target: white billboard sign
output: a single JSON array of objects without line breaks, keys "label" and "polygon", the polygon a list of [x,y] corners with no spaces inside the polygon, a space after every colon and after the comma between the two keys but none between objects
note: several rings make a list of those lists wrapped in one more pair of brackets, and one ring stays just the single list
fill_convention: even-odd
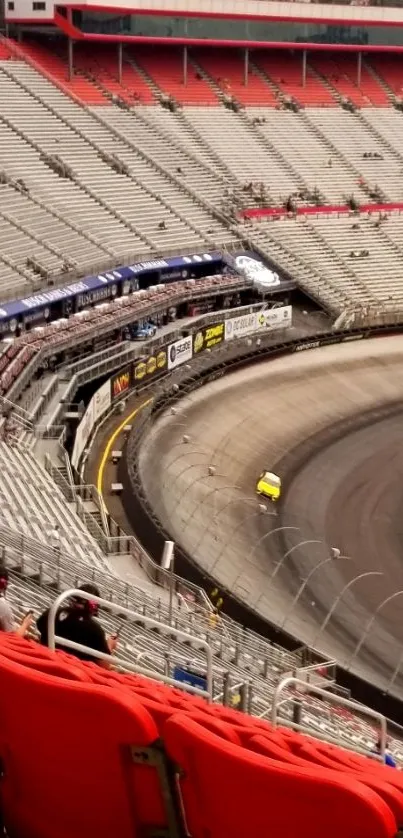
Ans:
[{"label": "white billboard sign", "polygon": [[71,460],[72,466],[76,469],[78,468],[78,464],[89,438],[94,424],[93,413],[93,400],[92,398],[84,414],[82,419],[77,428],[72,455]]},{"label": "white billboard sign", "polygon": [[244,337],[253,333],[261,331],[273,331],[291,326],[292,322],[292,306],[283,306],[281,307],[254,312],[225,320],[225,340]]},{"label": "white billboard sign", "polygon": [[108,410],[111,405],[111,383],[108,379],[96,392],[93,397],[93,420],[95,424],[103,414]]},{"label": "white billboard sign", "polygon": [[96,392],[92,398],[86,410],[80,423],[77,428],[71,460],[72,465],[77,471],[79,462],[90,438],[94,425],[109,408],[111,404],[111,384],[109,378]]},{"label": "white billboard sign", "polygon": [[192,336],[187,336],[189,337],[181,338],[168,346],[168,370],[172,370],[184,363],[185,363],[191,360],[193,352],[193,341]]},{"label": "white billboard sign", "polygon": [[263,312],[265,316],[265,324],[264,328],[267,330],[274,330],[291,327],[292,323],[292,306],[283,306],[276,308],[270,309]]}]

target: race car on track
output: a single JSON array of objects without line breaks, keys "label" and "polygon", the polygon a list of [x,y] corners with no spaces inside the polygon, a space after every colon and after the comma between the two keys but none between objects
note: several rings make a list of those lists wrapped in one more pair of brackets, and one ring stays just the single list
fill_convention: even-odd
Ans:
[{"label": "race car on track", "polygon": [[256,486],[256,490],[257,494],[265,496],[273,501],[277,501],[280,497],[281,493],[281,479],[273,473],[269,471],[263,471],[258,480]]}]

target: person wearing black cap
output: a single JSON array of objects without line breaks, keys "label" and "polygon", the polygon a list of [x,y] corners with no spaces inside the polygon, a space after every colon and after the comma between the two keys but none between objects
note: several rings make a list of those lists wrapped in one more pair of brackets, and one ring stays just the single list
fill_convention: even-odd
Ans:
[{"label": "person wearing black cap", "polygon": [[22,637],[24,637],[28,631],[32,622],[33,616],[33,612],[29,611],[25,616],[20,625],[16,625],[14,619],[11,607],[9,603],[6,599],[6,593],[9,581],[9,576],[7,568],[3,565],[0,565],[0,631],[17,634]]},{"label": "person wearing black cap", "polygon": [[[95,618],[98,612],[98,604],[75,596],[68,604],[62,606],[57,613],[55,623],[55,635],[64,638],[105,654],[111,654],[116,646],[116,637],[107,637],[103,628]],[[57,647],[83,660],[97,662],[104,668],[110,668],[110,662],[92,656],[90,652],[83,652],[64,646]],[[37,621],[37,627],[42,645],[48,645],[48,622],[49,608],[40,615]],[[77,589],[97,597],[101,596],[97,586],[91,583],[83,584]]]}]

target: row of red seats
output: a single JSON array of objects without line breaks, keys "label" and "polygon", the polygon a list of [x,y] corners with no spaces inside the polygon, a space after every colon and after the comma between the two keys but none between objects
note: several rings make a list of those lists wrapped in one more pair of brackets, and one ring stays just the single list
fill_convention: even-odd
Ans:
[{"label": "row of red seats", "polygon": [[252,835],[294,838],[392,838],[403,821],[403,780],[399,772],[362,757],[284,729],[273,729],[270,724],[132,674],[119,674],[79,660],[63,652],[55,652],[12,635],[0,635],[0,757],[3,769],[0,790],[1,812],[10,838],[111,838],[145,837],[165,829],[167,835],[189,834],[195,838],[247,838]]}]

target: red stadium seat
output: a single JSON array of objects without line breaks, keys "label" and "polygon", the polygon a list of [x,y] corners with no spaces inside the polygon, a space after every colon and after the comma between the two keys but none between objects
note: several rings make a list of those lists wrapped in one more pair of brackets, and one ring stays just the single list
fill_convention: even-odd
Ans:
[{"label": "red stadium seat", "polygon": [[150,716],[140,703],[114,690],[71,682],[39,673],[2,658],[0,662],[1,691],[0,696],[0,756],[4,772],[0,787],[3,817],[9,835],[27,838],[109,838],[113,835],[130,838],[147,834],[147,830],[166,828],[167,819],[155,768],[147,763],[147,757],[137,765],[131,759],[131,745],[139,749],[141,754],[157,739],[157,729]]},{"label": "red stadium seat", "polygon": [[178,715],[167,721],[164,730],[164,740],[170,757],[183,773],[180,782],[188,828],[193,838],[222,838],[229,835],[233,838],[271,835],[286,838],[321,838],[325,835],[329,838],[356,838],[361,835],[376,838],[392,838],[396,831],[396,822],[390,809],[379,795],[352,777],[347,784],[336,772],[325,773],[313,765],[306,768],[284,765],[221,739],[194,722]]}]

